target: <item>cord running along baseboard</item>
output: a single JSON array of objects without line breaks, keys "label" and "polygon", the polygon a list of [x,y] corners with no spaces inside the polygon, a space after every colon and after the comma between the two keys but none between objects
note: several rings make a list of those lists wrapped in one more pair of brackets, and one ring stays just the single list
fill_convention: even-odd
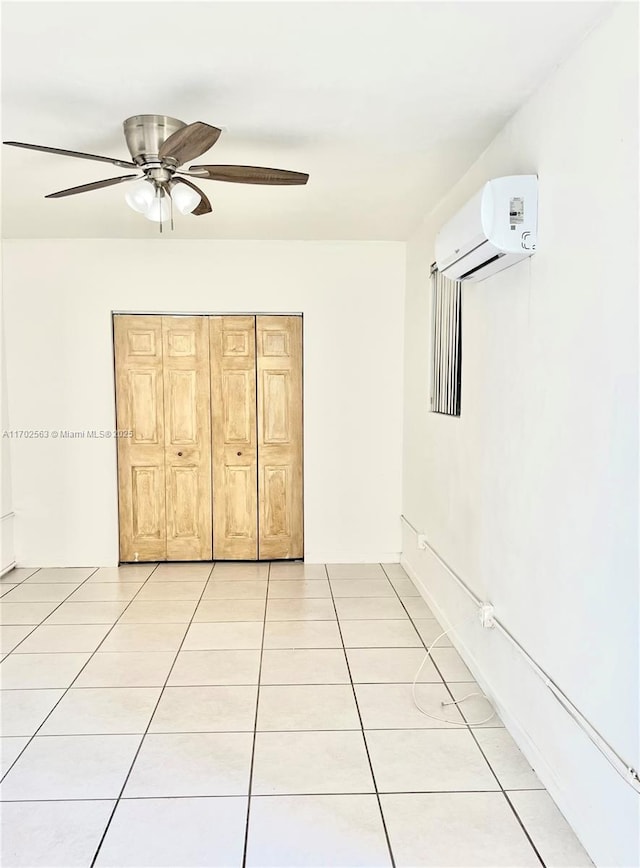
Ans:
[{"label": "cord running along baseboard", "polygon": [[[545,671],[505,626],[494,614],[495,627],[518,651],[566,712],[582,730],[602,755],[625,782],[640,794],[640,775],[606,740]],[[427,540],[425,536],[402,514],[401,519],[416,535],[423,537],[425,546],[463,591],[475,604],[479,608],[486,604],[472,590],[455,572]]]}]

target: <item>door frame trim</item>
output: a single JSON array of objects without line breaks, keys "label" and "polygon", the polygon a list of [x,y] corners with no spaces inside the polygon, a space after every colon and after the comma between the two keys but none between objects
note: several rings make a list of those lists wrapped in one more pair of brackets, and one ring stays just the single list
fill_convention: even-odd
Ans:
[{"label": "door frame trim", "polygon": [[179,312],[151,310],[111,310],[111,316],[120,315],[171,316],[178,317],[183,316],[187,317],[198,316],[294,316],[304,317],[303,311],[250,311],[246,310],[242,311],[197,311]]}]

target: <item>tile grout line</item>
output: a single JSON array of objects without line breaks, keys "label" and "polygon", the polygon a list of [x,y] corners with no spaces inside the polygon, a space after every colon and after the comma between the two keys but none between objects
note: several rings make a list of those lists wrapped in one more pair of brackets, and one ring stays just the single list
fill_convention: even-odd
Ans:
[{"label": "tile grout line", "polygon": [[[97,566],[86,578],[79,583],[69,595],[62,600],[49,612],[45,618],[41,620],[38,624],[34,625],[31,631],[17,643],[17,645],[8,652],[2,655],[2,662],[6,659],[30,636],[38,627],[43,625],[46,620],[65,602],[75,593],[78,589],[86,584],[89,580],[99,569]],[[30,578],[38,573],[42,568],[38,568],[32,573],[15,586],[20,587]],[[20,625],[4,624],[0,626],[31,626],[33,625]],[[35,582],[31,584],[55,584],[53,583],[39,583]],[[11,600],[5,600],[3,595],[2,600],[4,602],[11,602]],[[66,583],[60,582],[59,584],[64,584]],[[30,601],[34,603],[39,601]],[[41,601],[45,603],[50,601]]]},{"label": "tile grout line", "polygon": [[[207,799],[247,799],[244,794],[228,794],[200,795],[161,795],[123,796],[121,800],[125,802],[142,801],[149,801]],[[462,794],[496,794],[495,790],[400,790],[383,791],[383,795],[439,795]],[[284,793],[262,794],[258,798],[272,799],[283,798],[296,798],[355,795],[360,796],[372,796],[372,792],[362,792],[348,793],[340,792],[323,793]],[[48,803],[67,802],[96,802],[113,801],[113,799],[90,797],[92,798],[28,799],[9,799],[3,800],[2,804],[31,804],[35,801]],[[510,790],[509,792],[529,792],[536,793],[545,791],[537,789],[528,789]]]},{"label": "tile grout line", "polygon": [[[100,641],[83,666],[74,678],[64,694],[71,689],[82,673],[93,658],[99,651],[100,648],[109,636],[113,630],[119,623],[121,618],[145,586],[148,580],[158,567],[158,563],[151,571],[148,577],[142,582],[141,586],[129,601],[126,601],[126,605],[120,614]],[[104,626],[97,623],[97,625],[86,625],[89,626]],[[76,625],[58,625],[61,626],[78,626]],[[66,653],[64,652],[53,652],[56,653]],[[74,652],[65,652],[69,654]]]},{"label": "tile grout line", "polygon": [[[456,708],[466,724],[466,728],[486,763],[498,786],[500,792],[512,811],[526,838],[542,866],[547,868],[529,833],[508,797],[502,784],[485,753],[475,734],[473,725],[469,723],[463,711],[456,704]],[[426,651],[429,647],[418,630],[413,619],[390,577],[386,575],[414,628],[420,637]],[[444,685],[452,700],[456,701],[456,698],[432,655],[429,655],[431,662],[442,679]],[[454,683],[466,683],[464,682],[450,682]],[[418,599],[423,599],[421,595]],[[496,727],[486,727],[491,729]]]},{"label": "tile grout line", "polygon": [[[391,868],[396,868],[396,865],[386,821],[382,807],[380,796],[365,734],[363,721],[352,676],[348,657],[342,634],[342,630],[335,603],[335,599],[331,582],[329,581],[331,593],[331,597],[336,615],[336,621],[342,644],[342,650],[346,665],[353,697],[360,724],[360,729],[374,788],[376,798],[388,851],[391,862]],[[325,563],[325,570],[329,579],[329,571]]]},{"label": "tile grout line", "polygon": [[[382,622],[400,620],[404,622],[405,618],[372,618],[360,619],[344,618],[330,618],[285,619],[269,618],[269,623],[332,623],[339,619],[341,622],[358,623],[365,621],[377,621]],[[112,618],[107,621],[88,621],[54,622],[48,625],[44,621],[36,625],[9,624],[1,625],[2,627],[29,626],[36,628],[40,626],[62,626],[66,627],[83,626],[104,626],[117,623],[125,612],[125,609],[113,622]],[[110,603],[127,602],[127,606],[133,602],[154,604],[199,602],[198,598],[173,600],[168,599],[156,600],[137,600],[133,598],[129,601],[108,601],[74,602],[64,599],[60,604],[65,603],[73,605],[99,605],[103,603]],[[244,618],[230,619],[218,619],[213,618],[198,620],[193,623],[260,623],[263,618],[251,619]],[[127,620],[124,624],[152,625],[189,623],[190,619],[172,621],[168,620],[143,620],[139,621]],[[350,646],[348,647],[373,648],[417,648],[421,646],[388,646]],[[301,598],[278,598],[276,602],[310,602]],[[441,646],[435,650],[456,650],[451,646]],[[18,646],[5,654],[4,659],[14,652]],[[246,602],[243,600],[231,600],[227,602]],[[81,652],[56,652],[51,653],[83,653]],[[47,652],[18,652],[22,653],[49,653]],[[253,598],[250,602],[259,602]],[[221,599],[213,602],[223,602]],[[201,602],[210,602],[208,599]],[[21,642],[26,641],[27,636]]]},{"label": "tile grout line", "polygon": [[[29,578],[44,567],[38,567],[34,568],[28,567],[16,567],[11,568],[13,569],[6,573],[0,578],[0,588],[4,584],[18,586],[22,584]],[[33,569],[33,572],[29,574],[19,581],[6,582],[2,581],[4,579],[17,569],[24,569],[26,570]],[[90,569],[89,566],[85,568]]]},{"label": "tile grout line", "polygon": [[[9,652],[3,656],[3,660],[8,658],[38,627],[43,626],[45,621],[74,593],[87,583],[91,577],[100,569],[96,567],[87,577],[74,587],[74,590],[69,593],[69,595],[58,602],[58,603],[38,624],[34,625],[32,631],[26,636]],[[41,569],[36,569],[31,575],[26,577],[18,586],[20,586],[39,571]],[[2,627],[9,626],[31,626],[33,625],[24,625],[3,624]],[[34,583],[32,584],[72,584],[63,582],[55,583]],[[54,601],[41,601],[44,602],[56,602]],[[37,603],[39,601],[29,601]],[[11,602],[6,600],[3,602]]]},{"label": "tile grout line", "polygon": [[[68,568],[47,568],[39,567],[34,569],[33,572],[26,576],[21,580],[15,583],[7,582],[0,582],[0,590],[5,585],[11,585],[10,590],[7,591],[0,595],[0,602],[12,602],[5,599],[6,595],[25,584],[30,578],[43,569],[70,569]],[[91,577],[89,576],[76,587],[79,587]],[[100,568],[91,568],[87,567],[79,569],[93,569],[94,572]],[[32,626],[30,625],[1,625],[4,626]],[[30,568],[23,568],[15,567],[12,569],[32,569]],[[45,582],[39,583],[35,582],[32,584],[50,584]],[[69,583],[61,582],[58,584],[71,584]],[[56,602],[54,601],[40,601],[43,602]],[[33,602],[40,602],[38,601],[30,601]],[[10,574],[8,572],[5,576]]]},{"label": "tile grout line", "polygon": [[271,570],[271,562],[269,562],[267,577],[267,585],[265,599],[265,606],[260,652],[256,699],[256,706],[254,720],[253,737],[247,796],[247,808],[244,841],[243,842],[243,847],[242,868],[246,868],[247,853],[249,837],[249,830],[251,806],[255,753],[257,737],[257,729],[259,708],[261,681],[264,652],[264,642],[266,633],[267,613],[269,594],[268,595]]},{"label": "tile grout line", "polygon": [[525,791],[534,792],[549,792],[545,789],[515,790],[507,791],[503,789],[502,791],[505,799],[508,805],[522,829],[526,837],[529,841],[543,867],[543,868],[547,868],[546,863],[533,840],[523,821],[517,811],[509,796],[509,792],[521,792]]},{"label": "tile grout line", "polygon": [[[33,627],[28,634],[21,639],[19,643],[11,651],[1,655],[0,663],[5,661],[18,647],[19,645],[32,635],[35,630],[42,625],[39,624],[35,625],[1,625],[10,627],[15,626],[20,626]],[[1,633],[1,626],[0,631]]]},{"label": "tile grout line", "polygon": [[[240,794],[223,794],[173,795],[154,795],[124,796],[119,800],[127,802],[151,800],[155,801],[184,799],[188,800],[197,799],[247,799],[246,795]],[[406,790],[389,790],[383,791],[382,795],[437,795],[496,794],[497,790]],[[371,796],[375,794],[368,792],[353,792],[287,793],[277,793],[261,794],[257,797],[274,799],[283,798],[299,798],[331,796]],[[18,799],[4,799],[1,804],[21,803],[30,804],[34,802],[96,802],[113,801],[113,799],[98,797],[82,798]],[[521,789],[508,791],[517,793],[526,792],[538,793],[545,791],[536,789]]]},{"label": "tile grout line", "polygon": [[[215,734],[244,734],[253,732],[253,728],[247,729],[163,730],[156,730],[150,735],[165,735],[180,734],[193,735],[210,733]],[[45,739],[64,737],[74,737],[85,738],[95,736],[142,735],[141,731],[123,732],[97,732],[76,732],[43,734],[37,737]],[[313,732],[359,732],[362,727],[358,725],[338,728],[271,729],[258,730],[259,733],[290,733]],[[367,727],[366,732],[394,732],[398,733],[407,732],[454,732],[451,728],[428,727],[430,728],[408,727],[396,728],[384,727]],[[294,685],[291,686],[303,686],[322,687],[326,686],[349,687],[347,682],[332,684]],[[208,687],[256,687],[253,685],[204,685]],[[526,789],[543,792],[545,788],[520,788],[516,787],[506,791]],[[7,738],[25,738],[28,736],[9,736]],[[168,685],[173,689],[180,689],[180,686]],[[489,791],[496,792],[499,790],[494,789]],[[98,688],[108,690],[113,688]],[[446,789],[442,792],[451,792]],[[142,688],[148,690],[153,688]],[[192,689],[189,685],[187,689]]]},{"label": "tile grout line", "polygon": [[[168,672],[146,726],[132,760],[119,793],[115,799],[115,803],[90,864],[90,868],[93,868],[114,816],[122,797],[130,776],[161,700],[180,652],[193,621],[193,615],[187,626]],[[213,564],[206,580],[194,611],[194,615],[210,580],[215,564]],[[155,568],[144,583],[138,594],[142,591],[159,565],[158,563]]]},{"label": "tile grout line", "polygon": [[505,788],[499,779],[476,736],[472,728],[470,728],[472,737],[485,760],[493,773],[500,788],[500,792],[505,800],[509,808],[512,812],[534,852],[543,867],[546,868],[546,864],[532,838],[509,798]]},{"label": "tile grout line", "polygon": [[[90,655],[78,674],[75,676],[70,685],[65,688],[39,688],[42,689],[59,689],[64,690],[62,694],[54,705],[50,710],[32,735],[28,739],[28,740],[11,764],[1,776],[0,781],[4,780],[20,758],[35,738],[40,730],[67,694],[71,686],[96,652],[95,649]],[[65,598],[49,613],[44,620],[33,629],[21,642],[24,642],[38,627],[43,626],[45,621],[65,602],[67,598]],[[100,568],[96,567],[76,588],[72,593],[76,590],[85,585],[90,579]],[[21,643],[20,643],[3,659],[7,659],[10,655],[14,653]],[[88,652],[41,652],[44,653],[86,653]],[[49,625],[52,626],[74,626],[72,625]],[[113,629],[114,623],[106,635]],[[101,625],[92,625],[96,627]],[[35,654],[40,652],[31,652]],[[101,644],[105,637],[99,644]]]},{"label": "tile grout line", "polygon": [[[105,685],[74,687],[73,690],[129,690],[158,688],[164,686],[159,683],[153,684],[127,685]],[[324,686],[338,686],[345,683],[338,681],[321,681],[319,682],[264,682],[262,686],[277,687],[288,687],[303,686],[307,687]],[[176,684],[171,686],[178,688],[236,687],[256,686],[254,682],[244,682],[235,683],[227,682]],[[365,681],[355,681],[353,685],[362,686],[411,686],[412,682],[400,681]],[[11,688],[3,688],[3,692],[67,689],[59,687],[34,687],[30,688],[15,687]],[[205,654],[207,650],[217,651],[250,651],[259,649],[201,649]],[[104,653],[122,653],[169,654],[174,652],[100,652]],[[483,725],[482,729],[505,729],[503,727]],[[451,729],[447,726],[430,726],[429,729]],[[297,650],[341,650],[336,648],[327,649],[310,648]],[[438,685],[442,682],[418,682],[427,685]],[[350,650],[395,650],[383,648],[373,649],[347,649]],[[61,654],[73,654],[82,652],[54,652]],[[6,737],[27,737],[26,734]],[[182,653],[200,653],[200,651],[192,652],[188,650]],[[455,684],[463,684],[471,682],[451,682]],[[288,650],[286,649],[264,649],[268,650]],[[408,727],[409,730],[417,727]],[[29,655],[18,655],[25,657]]]},{"label": "tile grout line", "polygon": [[[90,580],[101,568],[96,566],[87,578],[83,580],[64,598],[36,625],[24,624],[0,624],[0,631],[2,627],[19,626],[33,626],[33,630],[26,636],[10,651],[2,655],[2,661],[6,660],[11,654],[15,653],[21,644],[26,641],[34,630],[42,626],[105,626],[111,623],[112,627],[116,625],[131,603],[134,602],[160,564],[156,563],[148,577],[141,582],[92,582],[90,586],[100,585],[117,586],[121,584],[138,584],[142,585],[129,601],[109,600],[75,601],[70,599],[74,594],[87,584]],[[51,616],[58,610],[63,603],[76,603],[80,605],[91,605],[103,603],[118,603],[119,601],[128,603],[113,623],[109,621],[103,622],[92,622],[46,623]],[[177,600],[160,600],[147,602],[192,602],[189,600],[179,599]],[[44,583],[33,582],[34,585],[63,584],[72,584],[68,582]],[[19,601],[27,605],[40,602],[57,602],[55,601]],[[82,652],[17,652],[21,653],[84,653]],[[37,569],[34,573],[24,579],[18,586],[23,584],[41,569]],[[134,623],[186,623],[184,622],[130,622]],[[0,600],[8,603],[12,600]]]}]

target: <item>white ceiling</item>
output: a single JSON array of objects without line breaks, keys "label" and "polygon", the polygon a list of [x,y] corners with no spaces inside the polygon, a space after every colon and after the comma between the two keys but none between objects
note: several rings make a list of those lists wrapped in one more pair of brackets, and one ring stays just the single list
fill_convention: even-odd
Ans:
[{"label": "white ceiling", "polygon": [[[608,10],[611,3],[555,2],[136,2],[22,2],[2,4],[3,139],[29,142],[128,159],[120,124],[129,115],[147,113],[170,114],[187,122],[202,120],[224,128],[218,144],[198,162],[255,164],[310,172],[307,187],[262,187],[202,181],[215,209],[213,215],[179,217],[173,238],[337,239],[402,240],[480,153],[516,109]],[[60,200],[44,200],[45,193],[127,172],[110,165],[3,147],[3,237],[156,237],[159,228],[125,206],[120,185]]]}]

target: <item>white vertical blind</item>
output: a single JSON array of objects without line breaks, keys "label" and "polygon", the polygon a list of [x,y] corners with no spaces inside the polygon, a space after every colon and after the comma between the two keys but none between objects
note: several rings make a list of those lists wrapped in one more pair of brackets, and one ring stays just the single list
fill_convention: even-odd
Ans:
[{"label": "white vertical blind", "polygon": [[432,267],[431,276],[432,308],[431,353],[432,360],[430,410],[434,412],[456,416],[460,416],[461,379],[461,283],[449,280],[441,275],[436,269]]}]

